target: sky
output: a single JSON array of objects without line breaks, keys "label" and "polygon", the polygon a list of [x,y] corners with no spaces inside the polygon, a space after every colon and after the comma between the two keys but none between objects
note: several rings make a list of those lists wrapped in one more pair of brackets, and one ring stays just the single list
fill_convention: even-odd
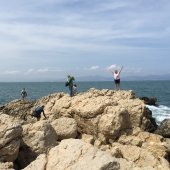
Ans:
[{"label": "sky", "polygon": [[123,64],[122,78],[126,77],[156,75],[170,75],[170,0],[76,0],[4,0],[0,0],[0,82],[7,81],[7,82],[20,81],[57,81],[65,78],[69,74],[73,75],[76,77],[99,76],[112,77],[110,70],[119,69]]}]

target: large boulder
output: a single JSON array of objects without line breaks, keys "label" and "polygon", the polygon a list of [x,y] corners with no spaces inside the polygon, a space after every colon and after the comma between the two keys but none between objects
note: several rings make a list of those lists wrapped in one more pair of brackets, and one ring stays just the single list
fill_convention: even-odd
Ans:
[{"label": "large boulder", "polygon": [[22,129],[21,125],[14,121],[13,120],[9,115],[4,114],[0,114],[0,161],[9,162],[11,162],[15,161],[18,155],[18,153],[20,145],[22,134]]},{"label": "large boulder", "polygon": [[160,124],[160,125],[155,132],[157,134],[161,135],[166,138],[170,138],[170,119],[167,119],[163,120]]},{"label": "large boulder", "polygon": [[[78,132],[81,134],[85,133],[86,134],[93,135],[96,139],[100,135],[102,135],[107,139],[111,137],[116,139],[120,134],[120,132],[125,130],[129,128],[138,127],[144,130],[149,131],[153,131],[156,129],[154,119],[153,121],[151,116],[143,101],[135,97],[134,91],[116,91],[105,89],[103,90],[91,89],[85,93],[81,93],[73,97],[72,98],[65,94],[61,93],[50,95],[39,100],[36,104],[39,105],[45,105],[45,113],[49,116],[49,121],[53,122],[57,118],[64,117],[68,117],[73,118],[76,120],[78,127]],[[103,127],[99,124],[105,124],[106,122],[110,124],[109,127]]]},{"label": "large boulder", "polygon": [[100,132],[105,136],[110,139],[115,139],[121,135],[121,131],[131,128],[131,126],[129,114],[124,108],[109,106],[105,109],[105,114],[102,115],[100,119],[98,124],[98,128],[99,132]]},{"label": "large boulder", "polygon": [[155,105],[153,106],[157,105],[156,102],[157,102],[157,98],[153,97],[149,97],[151,98],[147,97],[143,96],[145,97],[140,97],[140,99],[144,101],[145,104],[150,105]]},{"label": "large boulder", "polygon": [[76,138],[77,134],[77,125],[76,121],[72,118],[63,117],[58,119],[57,119],[52,122],[51,124],[52,126],[55,130],[57,134],[59,140],[61,140],[71,138]]},{"label": "large boulder", "polygon": [[58,138],[56,133],[51,124],[46,121],[39,121],[33,124],[29,124],[23,125],[23,140],[22,140],[18,156],[16,163],[20,170],[24,168],[37,158],[38,155],[41,154],[46,153],[53,147],[57,145],[57,142]]},{"label": "large boulder", "polygon": [[31,150],[39,154],[45,153],[51,148],[57,145],[57,140],[58,138],[56,133],[54,129],[51,125],[51,124],[46,121],[39,121],[33,124],[24,125],[23,128],[23,142],[28,146],[32,149]]},{"label": "large boulder", "polygon": [[37,160],[23,170],[30,170],[34,168],[39,166],[36,164],[41,164],[41,169],[44,170],[46,169],[51,170],[57,169],[58,170],[88,170],[86,169],[95,170],[116,170],[120,169],[120,165],[118,161],[109,154],[105,152],[103,152],[95,148],[91,145],[83,142],[81,140],[75,139],[68,139],[61,141],[61,143],[57,146],[51,149],[48,154],[46,159],[45,160],[45,155],[40,155]]}]

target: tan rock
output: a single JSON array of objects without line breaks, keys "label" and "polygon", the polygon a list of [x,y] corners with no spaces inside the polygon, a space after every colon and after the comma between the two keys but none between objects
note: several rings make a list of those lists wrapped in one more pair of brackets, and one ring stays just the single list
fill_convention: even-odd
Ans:
[{"label": "tan rock", "polygon": [[118,143],[114,143],[112,144],[113,148],[111,150],[113,156],[113,153],[116,157],[115,150],[115,148],[119,151],[119,155],[122,155],[122,158],[127,159],[125,160],[132,161],[135,165],[137,167],[144,168],[144,169],[148,168],[153,169],[151,168],[160,169],[166,169],[168,170],[170,168],[169,165],[168,161],[164,158],[162,156],[161,160],[160,157],[155,154],[148,149],[141,148],[136,146],[128,145],[122,145]]},{"label": "tan rock", "polygon": [[33,124],[24,125],[23,128],[24,129],[23,134],[23,140],[25,144],[31,148],[31,150],[39,154],[44,153],[51,148],[57,145],[57,135],[55,131],[50,124],[46,121],[39,121],[34,124],[32,125]]},{"label": "tan rock", "polygon": [[30,164],[25,168],[22,170],[46,170],[46,166],[47,162],[46,155],[44,154],[42,154],[38,156],[37,159]]},{"label": "tan rock", "polygon": [[20,145],[21,138],[22,134],[22,129],[21,125],[14,122],[10,122],[13,120],[10,116],[4,114],[0,114],[0,149],[0,161],[11,162],[15,161],[15,160],[17,157]]},{"label": "tan rock", "polygon": [[120,137],[120,131],[130,128],[131,126],[128,112],[124,109],[122,109],[115,107],[108,107],[106,113],[100,119],[98,126],[99,131],[103,134],[109,138],[113,139],[118,137],[119,135]]},{"label": "tan rock", "polygon": [[89,169],[94,170],[99,170],[103,169],[108,170],[115,170],[120,169],[120,166],[118,162],[112,157],[108,153],[100,151],[93,147],[89,144],[85,143],[80,140],[72,139],[69,139],[61,141],[60,145],[57,146],[51,149],[48,156],[48,160],[47,167],[45,167],[49,170],[55,170],[53,169],[62,170],[85,170]]},{"label": "tan rock", "polygon": [[90,144],[94,144],[94,137],[91,135],[86,134],[82,134],[81,139],[83,141]]},{"label": "tan rock", "polygon": [[55,130],[57,134],[59,140],[61,140],[71,138],[76,138],[77,134],[77,125],[76,121],[72,118],[69,118],[64,117],[57,119],[52,122],[51,124],[52,126]]},{"label": "tan rock", "polygon": [[19,100],[15,100],[7,104],[2,107],[0,107],[0,113],[1,111],[4,115],[5,114],[9,115],[18,120],[20,120],[21,123],[21,120],[29,120],[27,119],[31,113],[31,111],[35,103],[34,101],[24,100],[26,101]]},{"label": "tan rock", "polygon": [[13,163],[11,162],[0,162],[0,170],[14,170]]}]

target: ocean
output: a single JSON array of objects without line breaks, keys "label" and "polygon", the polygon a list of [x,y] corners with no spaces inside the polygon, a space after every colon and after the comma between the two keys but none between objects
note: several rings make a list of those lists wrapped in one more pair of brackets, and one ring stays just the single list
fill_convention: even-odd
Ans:
[{"label": "ocean", "polygon": [[[153,117],[155,117],[158,124],[163,120],[167,118],[170,118],[170,81],[122,81],[121,84],[121,89],[124,90],[133,90],[135,93],[137,97],[141,97],[145,96],[148,97],[156,97],[158,101],[158,103],[157,101],[158,106],[146,106],[152,111]],[[6,104],[7,103],[13,100],[21,98],[20,93],[20,91],[24,88],[25,88],[28,94],[28,95],[27,99],[32,100],[38,99],[44,96],[46,96],[52,93],[61,92],[69,93],[67,92],[69,92],[67,87],[65,87],[64,82],[19,82],[15,83],[0,83],[0,105]],[[106,81],[108,82],[76,82],[78,92],[84,92],[91,88],[102,89],[113,89],[114,87],[114,83],[110,81]]]}]

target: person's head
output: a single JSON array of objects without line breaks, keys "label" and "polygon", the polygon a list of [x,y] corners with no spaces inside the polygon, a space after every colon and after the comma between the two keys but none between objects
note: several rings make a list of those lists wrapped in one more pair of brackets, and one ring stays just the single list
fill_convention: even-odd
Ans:
[{"label": "person's head", "polygon": [[72,76],[69,75],[66,77],[70,78]]},{"label": "person's head", "polygon": [[46,106],[43,105],[40,107],[44,108]]},{"label": "person's head", "polygon": [[113,71],[117,74],[118,72],[118,70]]}]

